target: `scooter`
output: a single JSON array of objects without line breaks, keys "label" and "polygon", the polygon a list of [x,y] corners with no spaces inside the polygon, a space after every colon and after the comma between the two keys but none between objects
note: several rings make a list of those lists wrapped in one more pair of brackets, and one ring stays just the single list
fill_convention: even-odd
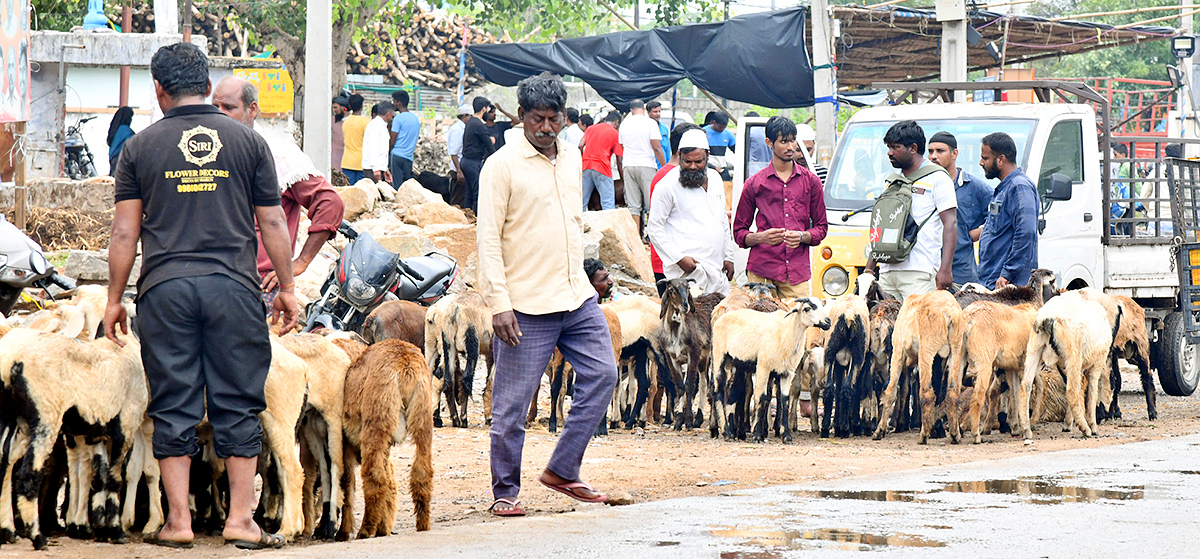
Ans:
[{"label": "scooter", "polygon": [[68,177],[74,180],[80,180],[98,175],[94,163],[94,159],[82,135],[82,126],[97,117],[93,116],[81,119],[75,126],[68,128],[64,141],[65,156],[64,165],[64,171]]},{"label": "scooter", "polygon": [[457,275],[458,267],[455,258],[436,252],[403,259],[383,247],[366,232],[359,233],[344,220],[338,231],[349,240],[323,285],[320,298],[306,306],[306,318],[302,331],[310,332],[318,328],[359,332],[367,316],[382,303],[394,300],[408,300],[429,306],[446,294]]},{"label": "scooter", "polygon": [[69,291],[75,289],[75,283],[69,278],[59,275],[46,259],[40,246],[22,231],[0,215],[0,314],[7,316],[13,309],[24,289],[28,287],[47,288],[52,284]]}]

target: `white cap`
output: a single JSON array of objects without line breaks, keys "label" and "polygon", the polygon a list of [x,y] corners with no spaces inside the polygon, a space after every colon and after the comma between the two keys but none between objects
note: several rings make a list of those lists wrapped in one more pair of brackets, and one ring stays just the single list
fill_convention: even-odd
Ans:
[{"label": "white cap", "polygon": [[815,141],[816,137],[815,130],[809,124],[797,124],[797,134],[796,141]]},{"label": "white cap", "polygon": [[460,116],[466,114],[472,114],[474,113],[472,105],[468,104],[463,104],[458,107],[457,111],[456,116]]},{"label": "white cap", "polygon": [[697,148],[709,150],[710,148],[707,135],[702,129],[695,129],[686,131],[682,136],[679,145],[679,150]]}]

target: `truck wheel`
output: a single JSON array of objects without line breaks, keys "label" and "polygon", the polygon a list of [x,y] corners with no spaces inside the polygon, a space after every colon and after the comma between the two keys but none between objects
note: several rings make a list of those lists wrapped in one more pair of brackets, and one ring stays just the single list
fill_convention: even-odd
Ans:
[{"label": "truck wheel", "polygon": [[1181,312],[1173,312],[1166,317],[1161,340],[1156,345],[1158,350],[1156,357],[1159,380],[1165,392],[1173,396],[1189,396],[1194,392],[1200,379],[1200,357],[1197,346],[1188,342],[1186,338],[1185,317]]}]

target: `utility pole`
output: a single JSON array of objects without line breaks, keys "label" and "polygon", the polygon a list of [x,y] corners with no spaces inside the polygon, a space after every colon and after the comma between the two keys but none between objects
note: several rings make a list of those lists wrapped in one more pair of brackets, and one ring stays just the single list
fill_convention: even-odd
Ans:
[{"label": "utility pole", "polygon": [[634,21],[633,26],[636,28],[640,28],[640,0],[635,0],[633,9]]},{"label": "utility pole", "polygon": [[[936,0],[936,18],[942,23],[941,52],[941,82],[965,82],[967,78],[967,20],[964,0]],[[954,91],[953,96],[954,102],[961,102],[965,100],[965,91]]]},{"label": "utility pole", "polygon": [[307,0],[305,60],[305,86],[303,100],[304,128],[304,151],[327,177],[330,171],[331,131],[329,107],[332,101],[332,9],[331,0]]},{"label": "utility pole", "polygon": [[837,122],[834,102],[836,94],[834,69],[832,65],[830,32],[831,24],[829,17],[828,0],[813,0],[810,13],[811,17],[812,41],[814,96],[817,101],[815,105],[816,131],[816,157],[818,164],[827,165],[833,154]]},{"label": "utility pole", "polygon": [[[1196,78],[1193,73],[1194,63],[1194,57],[1187,57],[1180,60],[1179,67],[1183,80],[1184,85],[1180,90],[1178,96],[1179,100],[1178,108],[1182,125],[1180,131],[1180,138],[1196,138],[1195,120],[1185,118],[1191,106],[1193,91],[1196,85]],[[1181,20],[1180,27],[1185,35],[1194,35],[1193,0],[1181,0]]]}]

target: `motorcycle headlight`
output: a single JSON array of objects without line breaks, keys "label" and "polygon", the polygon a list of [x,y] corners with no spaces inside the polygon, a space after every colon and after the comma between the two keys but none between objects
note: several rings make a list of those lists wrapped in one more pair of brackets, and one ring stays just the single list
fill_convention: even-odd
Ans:
[{"label": "motorcycle headlight", "polygon": [[822,285],[825,292],[834,297],[841,296],[847,292],[849,285],[849,276],[845,269],[838,267],[830,267],[822,274]]},{"label": "motorcycle headlight", "polygon": [[45,274],[49,268],[49,263],[43,254],[39,252],[31,252],[29,259],[29,263],[35,274],[40,275]]},{"label": "motorcycle headlight", "polygon": [[377,289],[356,277],[352,277],[347,281],[345,291],[347,295],[356,300],[365,302],[374,299],[377,293]]}]

